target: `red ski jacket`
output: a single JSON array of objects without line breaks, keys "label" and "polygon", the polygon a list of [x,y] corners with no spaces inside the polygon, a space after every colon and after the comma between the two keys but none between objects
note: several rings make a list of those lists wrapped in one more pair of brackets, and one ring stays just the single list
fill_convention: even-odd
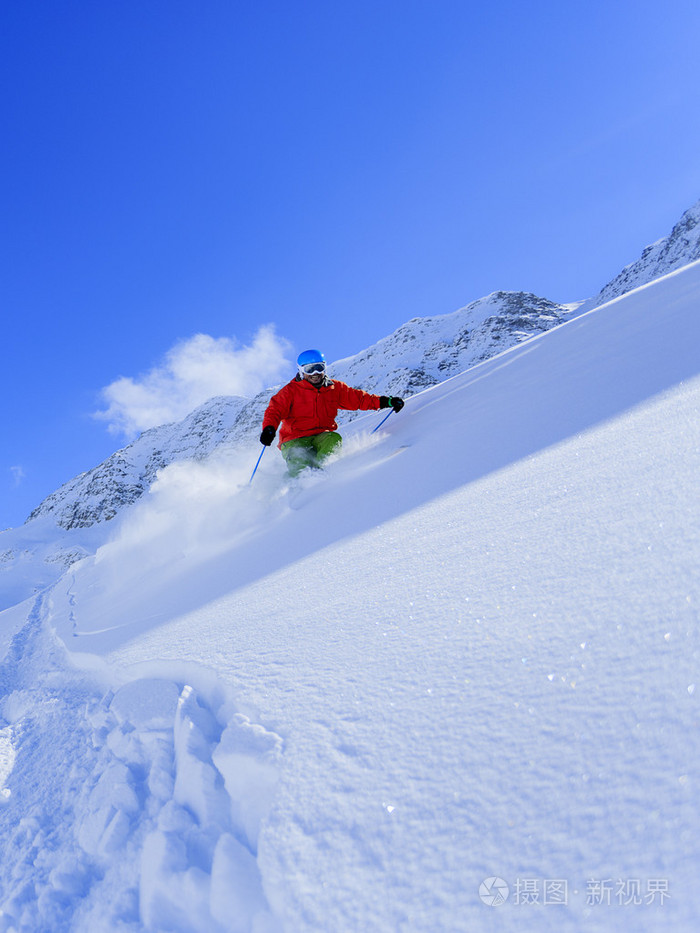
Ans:
[{"label": "red ski jacket", "polygon": [[271,426],[276,430],[281,425],[279,436],[279,446],[291,440],[337,429],[336,417],[339,409],[350,410],[375,410],[380,408],[380,397],[349,386],[342,382],[326,380],[319,386],[315,386],[298,375],[272,397],[264,415],[263,428]]}]

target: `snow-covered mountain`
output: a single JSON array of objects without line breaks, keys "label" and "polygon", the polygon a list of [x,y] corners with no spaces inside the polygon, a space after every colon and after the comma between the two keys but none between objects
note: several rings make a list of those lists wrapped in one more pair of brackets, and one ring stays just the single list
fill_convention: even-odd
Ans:
[{"label": "snow-covered mountain", "polygon": [[[49,496],[32,512],[25,526],[0,533],[0,608],[10,605],[53,582],[71,562],[88,555],[114,532],[111,521],[135,504],[152,485],[161,469],[179,461],[204,462],[214,451],[229,452],[234,460],[249,461],[273,387],[250,398],[226,397],[211,399],[179,422],[152,428],[99,464],[65,484]],[[413,319],[369,349],[331,365],[332,376],[380,394],[411,396],[566,320],[577,307],[558,305],[530,294],[498,292],[450,314]],[[346,424],[354,419],[356,413],[348,413],[338,421]]]},{"label": "snow-covered mountain", "polygon": [[583,303],[580,310],[584,312],[598,306],[699,259],[700,259],[700,200],[683,214],[669,235],[646,247],[638,260],[628,265],[604,287],[596,297]]},{"label": "snow-covered mountain", "polygon": [[[368,349],[334,363],[329,369],[334,377],[377,393],[409,396],[438,383],[575,316],[700,258],[700,201],[684,214],[668,236],[645,249],[637,262],[629,266],[603,288],[594,300],[560,305],[527,292],[496,292],[449,314],[413,319]],[[178,423],[158,427],[143,433],[137,440],[87,472],[70,481],[44,500],[29,516],[29,520],[50,515],[61,528],[70,529],[112,519],[124,507],[132,504],[150,487],[159,469],[179,459],[201,460],[222,444],[231,447],[247,444],[257,431],[268,399],[275,386],[251,399],[233,398],[212,399]]]},{"label": "snow-covered mountain", "polygon": [[[70,560],[82,556],[110,533],[108,528],[82,534],[96,524],[109,522],[140,499],[151,486],[161,468],[181,460],[202,461],[219,448],[247,456],[257,436],[265,407],[275,386],[251,398],[212,398],[182,421],[153,428],[103,462],[65,484],[49,496],[32,512],[25,527],[0,533],[0,608],[17,599],[20,578],[25,581],[23,592],[28,595],[51,582]],[[412,319],[368,349],[332,364],[330,375],[373,392],[410,397],[606,301],[700,257],[700,202],[686,212],[668,237],[645,249],[639,261],[624,270],[592,300],[561,305],[525,292],[496,292],[449,314]],[[345,424],[357,417],[352,413],[338,419]],[[40,534],[32,524],[44,520]]]},{"label": "snow-covered mountain", "polygon": [[63,529],[85,528],[97,523],[111,520],[124,508],[138,500],[150,486],[161,468],[181,459],[204,460],[231,433],[235,434],[243,411],[250,403],[249,399],[237,397],[223,397],[210,399],[180,422],[156,427],[144,432],[132,443],[116,452],[102,463],[65,484],[43,501],[30,515],[28,521],[50,515]]},{"label": "snow-covered mountain", "polygon": [[51,589],[0,615],[0,930],[87,933],[396,933],[491,933],[607,933],[611,930],[695,932],[700,909],[699,729],[700,497],[699,261],[416,394],[376,435],[374,412],[347,426],[345,451],[322,474],[288,483],[280,456],[265,457],[253,486],[243,486],[250,466],[221,448],[202,461],[178,460],[160,472],[153,489],[110,521],[64,532],[71,536],[113,529],[112,540],[64,573]]},{"label": "snow-covered mountain", "polygon": [[[451,314],[412,320],[365,351],[331,365],[333,377],[381,394],[410,395],[447,378],[565,320],[575,306],[560,306],[530,294],[497,292]],[[275,386],[251,399],[218,398],[208,401],[182,421],[145,431],[138,439],[86,473],[76,477],[45,499],[30,515],[29,520],[50,515],[63,529],[86,528],[97,522],[109,520],[138,499],[150,486],[161,468],[180,459],[202,460],[218,447],[242,447],[258,434],[263,414]]]},{"label": "snow-covered mountain", "polygon": [[408,396],[453,376],[567,320],[575,311],[576,305],[559,305],[529,293],[517,292],[496,292],[450,314],[412,319],[391,334],[363,352],[336,362],[331,368],[333,375],[351,385],[357,385],[375,393]]}]

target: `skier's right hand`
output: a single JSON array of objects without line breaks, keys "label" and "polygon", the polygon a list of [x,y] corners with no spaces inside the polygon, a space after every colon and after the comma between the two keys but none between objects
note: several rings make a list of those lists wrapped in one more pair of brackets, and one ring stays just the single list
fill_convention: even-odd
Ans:
[{"label": "skier's right hand", "polygon": [[262,429],[262,432],[260,436],[260,441],[263,445],[267,446],[271,445],[275,437],[276,433],[276,429],[270,425],[269,425]]}]

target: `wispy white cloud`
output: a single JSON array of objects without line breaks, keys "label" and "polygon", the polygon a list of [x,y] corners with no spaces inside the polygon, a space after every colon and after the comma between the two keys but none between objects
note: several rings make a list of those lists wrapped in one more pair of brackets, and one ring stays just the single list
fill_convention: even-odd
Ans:
[{"label": "wispy white cloud", "polygon": [[13,477],[14,486],[16,487],[20,485],[24,479],[26,475],[24,468],[22,466],[16,465],[9,468],[11,473]]},{"label": "wispy white cloud", "polygon": [[257,333],[249,346],[242,346],[233,338],[217,338],[201,333],[177,344],[167,352],[163,360],[145,374],[135,378],[121,377],[102,389],[101,396],[107,407],[95,414],[98,419],[106,421],[110,432],[131,437],[148,428],[180,419],[212,397],[223,395],[251,396],[277,381],[290,364],[287,355],[291,347],[286,340],[277,336],[272,326],[263,326]]}]

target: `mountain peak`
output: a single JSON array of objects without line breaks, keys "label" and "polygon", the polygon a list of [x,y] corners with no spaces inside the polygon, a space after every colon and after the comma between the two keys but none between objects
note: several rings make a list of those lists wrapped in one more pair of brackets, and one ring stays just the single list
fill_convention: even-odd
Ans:
[{"label": "mountain peak", "polygon": [[662,238],[644,249],[639,259],[628,265],[604,287],[598,295],[584,304],[582,311],[591,309],[619,297],[636,288],[700,259],[700,199],[692,207],[685,211],[668,236]]}]

